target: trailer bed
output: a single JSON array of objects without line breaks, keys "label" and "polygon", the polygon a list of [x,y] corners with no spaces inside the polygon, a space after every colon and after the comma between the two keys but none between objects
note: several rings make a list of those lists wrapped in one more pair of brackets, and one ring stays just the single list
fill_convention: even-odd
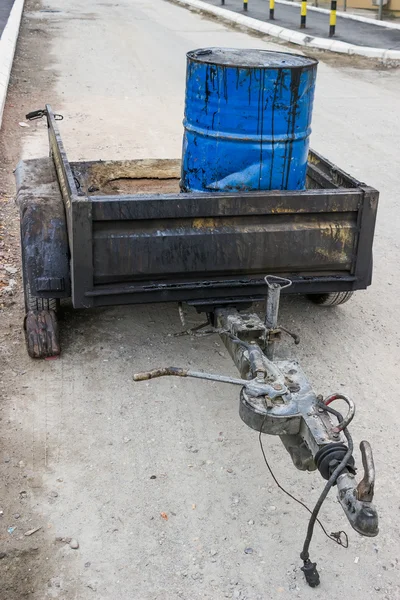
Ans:
[{"label": "trailer bed", "polygon": [[[64,233],[60,219],[54,235],[60,241],[57,255],[48,244],[35,254],[41,265],[24,270],[32,295],[44,298],[59,298],[71,295],[75,308],[120,304],[171,301],[184,301],[200,307],[247,303],[264,298],[266,291],[264,276],[270,273],[290,278],[294,284],[286,292],[312,294],[352,291],[365,288],[371,283],[373,235],[379,194],[375,189],[356,180],[314,151],[310,151],[307,178],[307,189],[299,191],[266,191],[219,193],[180,193],[180,160],[153,160],[74,162],[68,161],[54,115],[50,107],[46,107],[51,157],[46,169],[53,172],[53,182],[59,189],[59,209],[65,210]],[[35,198],[46,204],[39,166],[33,161],[25,161],[17,170],[17,184],[21,207]],[[40,241],[39,225],[29,225],[21,211],[24,249]],[[38,219],[41,223],[46,216],[44,211]]]}]

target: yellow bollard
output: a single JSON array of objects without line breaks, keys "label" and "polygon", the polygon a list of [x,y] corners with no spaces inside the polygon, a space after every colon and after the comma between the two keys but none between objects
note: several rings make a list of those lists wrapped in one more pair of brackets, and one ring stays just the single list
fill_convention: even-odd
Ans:
[{"label": "yellow bollard", "polygon": [[275,0],[270,0],[270,7],[269,18],[270,20],[274,20],[274,14]]},{"label": "yellow bollard", "polygon": [[333,37],[335,33],[336,19],[337,0],[331,0],[330,22],[329,35],[329,37]]},{"label": "yellow bollard", "polygon": [[301,3],[301,19],[300,28],[302,29],[306,28],[306,24],[307,8],[307,0],[302,0]]}]

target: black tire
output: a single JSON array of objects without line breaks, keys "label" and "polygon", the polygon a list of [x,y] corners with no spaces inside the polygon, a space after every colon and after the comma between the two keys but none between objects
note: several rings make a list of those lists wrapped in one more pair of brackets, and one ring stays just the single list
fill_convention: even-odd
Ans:
[{"label": "black tire", "polygon": [[60,300],[55,298],[43,298],[31,295],[30,291],[29,284],[24,282],[24,289],[25,305],[26,311],[36,311],[51,310],[57,313],[59,310],[60,304]]},{"label": "black tire", "polygon": [[25,309],[27,313],[30,311],[35,311],[52,310],[57,314],[59,312],[60,304],[60,299],[52,298],[43,298],[32,295],[30,289],[28,278],[25,273],[25,261],[22,229],[20,229],[21,250],[22,258],[22,281],[24,293]]},{"label": "black tire", "polygon": [[336,306],[343,304],[349,301],[355,292],[349,291],[345,292],[338,292],[315,294],[310,294],[306,296],[314,303],[321,306],[325,306],[329,307]]}]

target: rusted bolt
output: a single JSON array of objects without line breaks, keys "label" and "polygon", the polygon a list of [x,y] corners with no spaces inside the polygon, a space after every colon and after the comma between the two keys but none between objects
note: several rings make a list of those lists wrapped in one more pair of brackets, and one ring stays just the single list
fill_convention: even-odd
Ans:
[{"label": "rusted bolt", "polygon": [[274,383],[276,384],[273,384],[273,388],[278,391],[282,390],[283,388],[284,387],[280,384],[278,383]]},{"label": "rusted bolt", "polygon": [[284,404],[284,400],[280,397],[275,397],[277,398],[272,399],[272,404],[275,405],[280,405]]}]

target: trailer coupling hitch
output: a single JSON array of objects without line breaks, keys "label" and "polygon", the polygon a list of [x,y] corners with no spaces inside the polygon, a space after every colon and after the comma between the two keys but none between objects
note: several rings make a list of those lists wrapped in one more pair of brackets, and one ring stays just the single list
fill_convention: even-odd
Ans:
[{"label": "trailer coupling hitch", "polygon": [[[376,536],[378,532],[378,522],[376,510],[372,504],[375,478],[375,471],[371,446],[368,441],[362,441],[360,447],[364,471],[364,477],[357,486],[355,476],[356,471],[352,454],[348,458],[342,471],[337,477],[338,499],[350,523],[355,530],[362,535],[370,537]],[[240,379],[222,375],[202,372],[175,367],[166,367],[145,372],[141,372],[133,375],[133,381],[138,382],[168,376],[187,377],[241,386],[242,390],[242,403],[250,400],[264,403],[267,410],[277,406],[282,406],[284,397],[290,398],[289,388],[280,383],[268,384],[258,376],[250,380]],[[325,445],[317,451],[314,458],[315,466],[328,481],[348,450],[344,443],[334,442]],[[336,394],[323,401],[317,399],[318,410],[322,410],[334,400],[345,399],[349,401],[350,407],[348,412],[339,425],[331,427],[332,436],[337,437],[339,432],[343,431],[351,421],[355,413],[354,403],[342,395]],[[287,444],[289,438],[282,432],[281,436]],[[297,467],[303,470],[302,466],[294,461]],[[288,446],[289,452],[293,452],[293,447]],[[313,470],[312,466],[308,464],[308,469]],[[266,433],[271,432],[261,430]]]},{"label": "trailer coupling hitch", "polygon": [[[347,547],[347,536],[343,532],[327,533],[318,518],[319,511],[331,488],[336,485],[338,499],[351,525],[359,534],[370,537],[378,535],[378,515],[373,503],[375,471],[371,447],[367,441],[361,442],[360,447],[364,472],[362,480],[357,484],[355,463],[353,455],[353,443],[348,427],[355,414],[355,403],[343,394],[333,394],[324,399],[316,395],[304,373],[297,362],[292,360],[273,360],[278,330],[285,331],[278,323],[280,291],[292,282],[271,276],[265,278],[267,296],[265,320],[252,313],[239,313],[235,308],[217,308],[214,313],[214,331],[220,335],[240,374],[239,378],[172,367],[134,374],[133,379],[138,382],[165,376],[187,377],[240,386],[239,414],[242,420],[250,427],[258,432],[260,444],[267,467],[277,483],[263,448],[262,434],[278,435],[296,467],[301,470],[318,471],[327,482],[313,511],[303,505],[311,514],[306,537],[301,554],[304,575],[310,586],[314,587],[320,583],[316,564],[310,560],[309,549],[316,521],[327,536],[338,544]],[[336,400],[347,403],[347,413],[343,415],[331,406]],[[279,484],[280,489],[299,502]]]}]

